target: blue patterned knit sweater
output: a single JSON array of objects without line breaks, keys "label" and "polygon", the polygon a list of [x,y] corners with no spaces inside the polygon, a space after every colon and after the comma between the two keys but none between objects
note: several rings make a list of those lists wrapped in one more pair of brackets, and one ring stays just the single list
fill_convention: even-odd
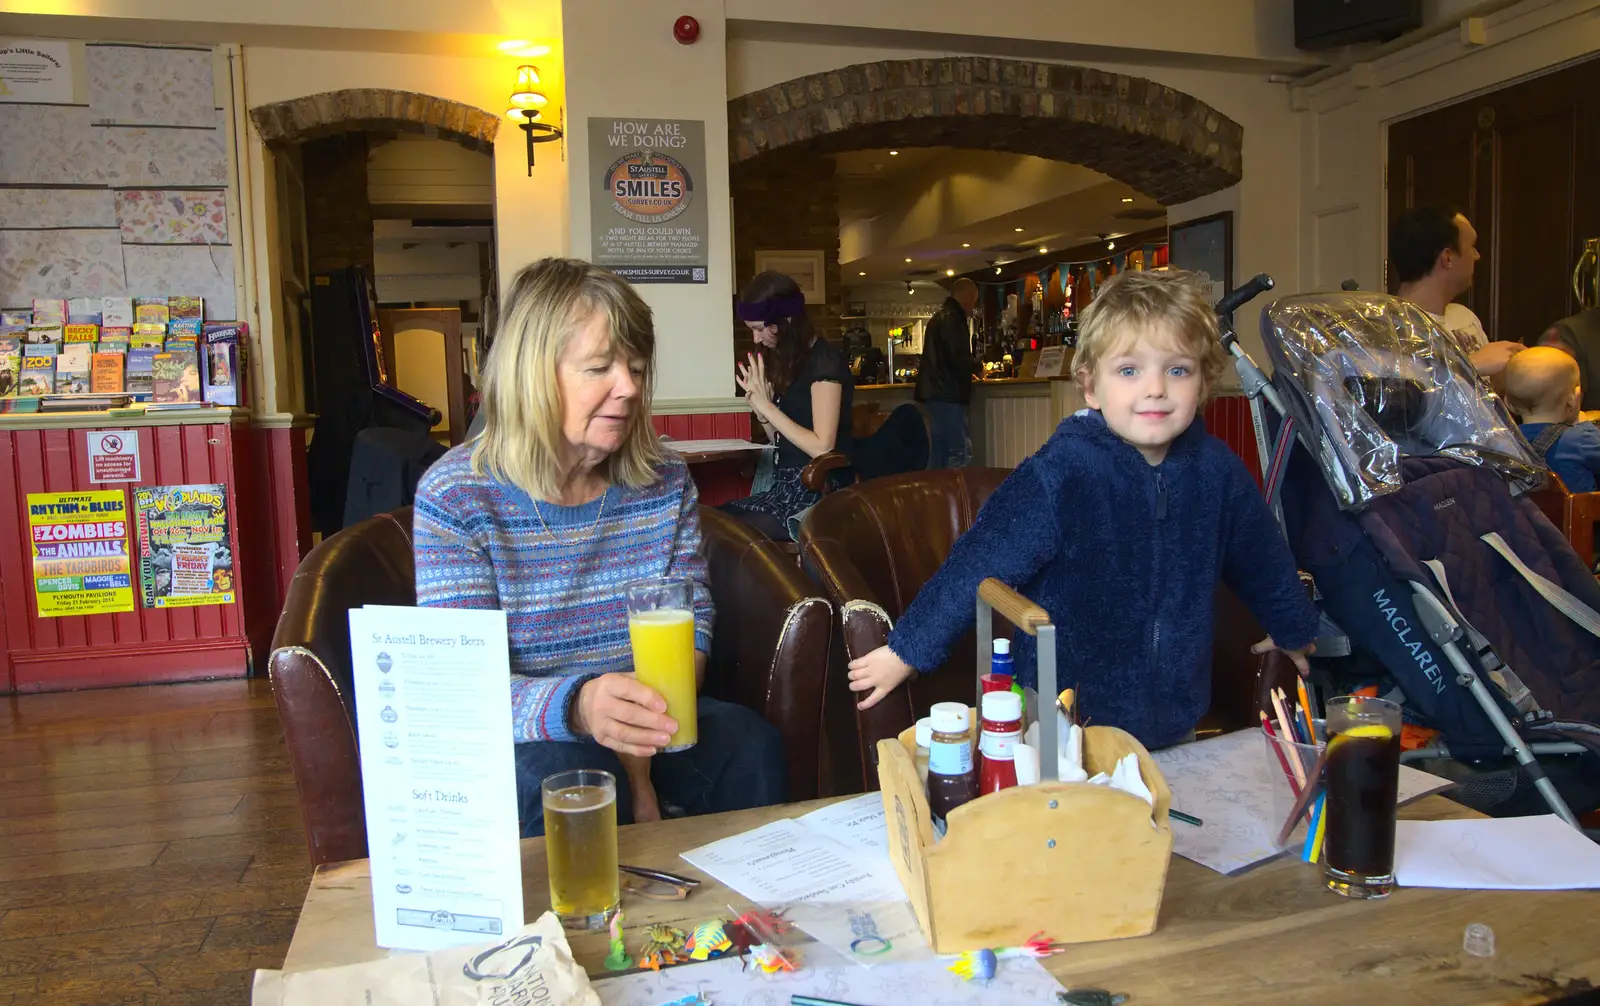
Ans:
[{"label": "blue patterned knit sweater", "polygon": [[[1239,595],[1279,645],[1298,649],[1312,642],[1319,624],[1282,533],[1241,461],[1197,419],[1171,446],[1162,464],[1155,466],[1109,429],[1100,413],[1088,409],[1064,420],[1049,441],[998,486],[934,577],[923,587],[890,634],[888,644],[901,659],[924,672],[939,667],[958,638],[973,626],[977,586],[991,576],[1015,588],[1046,610],[1056,628],[1058,688],[1075,687],[1080,710],[1097,724],[1121,727],[1151,750],[1182,741],[1210,706],[1213,595],[1220,578]],[[1017,632],[1014,659],[1019,682],[1032,687],[1037,673],[1035,638]]]},{"label": "blue patterned knit sweater", "polygon": [[671,575],[695,581],[695,648],[709,653],[713,618],[697,508],[697,491],[682,460],[674,456],[658,468],[660,480],[639,491],[612,485],[600,499],[574,508],[537,502],[523,491],[472,471],[469,443],[453,448],[424,474],[415,497],[414,540],[417,604],[429,607],[505,609],[508,621],[514,742],[577,740],[570,727],[570,708],[582,683],[602,673],[632,669],[624,585],[636,579]]}]

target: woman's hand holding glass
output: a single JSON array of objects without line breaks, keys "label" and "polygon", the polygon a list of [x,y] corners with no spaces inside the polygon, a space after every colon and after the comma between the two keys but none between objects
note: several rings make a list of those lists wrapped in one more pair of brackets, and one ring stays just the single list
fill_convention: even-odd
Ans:
[{"label": "woman's hand holding glass", "polygon": [[666,714],[666,700],[655,690],[637,681],[631,673],[614,672],[601,675],[588,681],[581,687],[573,714],[573,729],[575,733],[592,737],[599,744],[622,754],[649,758],[667,745],[678,728],[677,722]]}]

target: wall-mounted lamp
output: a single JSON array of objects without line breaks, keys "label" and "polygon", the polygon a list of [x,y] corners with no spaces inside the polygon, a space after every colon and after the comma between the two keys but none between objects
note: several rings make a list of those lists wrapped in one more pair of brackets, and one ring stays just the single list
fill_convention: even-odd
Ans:
[{"label": "wall-mounted lamp", "polygon": [[535,163],[534,144],[560,140],[564,135],[564,130],[558,126],[538,121],[543,116],[539,110],[548,104],[548,97],[539,89],[540,78],[536,67],[529,65],[518,66],[516,85],[510,97],[511,106],[506,115],[526,133],[528,170],[530,178]]}]

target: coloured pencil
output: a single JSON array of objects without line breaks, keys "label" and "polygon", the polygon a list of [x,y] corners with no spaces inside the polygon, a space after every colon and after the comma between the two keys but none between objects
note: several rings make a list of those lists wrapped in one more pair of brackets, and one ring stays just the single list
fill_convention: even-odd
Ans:
[{"label": "coloured pencil", "polygon": [[1310,741],[1305,735],[1304,728],[1296,706],[1285,689],[1279,687],[1274,691],[1281,704],[1281,710],[1284,714],[1298,744],[1306,744]]},{"label": "coloured pencil", "polygon": [[1299,796],[1301,787],[1296,780],[1279,738],[1265,712],[1258,710],[1263,731],[1268,737],[1280,763],[1283,772],[1295,796]]},{"label": "coloured pencil", "polygon": [[1195,816],[1169,808],[1169,817],[1176,820],[1198,827],[1203,825],[1202,820]]},{"label": "coloured pencil", "polygon": [[1302,861],[1309,863],[1314,863],[1318,860],[1320,839],[1322,832],[1326,793],[1318,796],[1312,806],[1310,819],[1302,850]]},{"label": "coloured pencil", "polygon": [[[1297,737],[1286,712],[1281,690],[1273,689],[1272,698],[1277,717],[1280,735],[1292,745],[1297,745]],[[1290,768],[1302,792],[1306,784],[1306,777],[1303,764],[1301,763],[1298,745],[1291,748]]]},{"label": "coloured pencil", "polygon": [[1277,838],[1277,847],[1285,846],[1296,823],[1301,817],[1306,815],[1312,803],[1321,793],[1324,771],[1329,749],[1324,747],[1307,778],[1306,786],[1300,793],[1289,815],[1285,820]]},{"label": "coloured pencil", "polygon": [[1317,741],[1314,727],[1312,707],[1305,684],[1304,679],[1297,677],[1297,682],[1298,695],[1307,735],[1308,743],[1315,744]]}]

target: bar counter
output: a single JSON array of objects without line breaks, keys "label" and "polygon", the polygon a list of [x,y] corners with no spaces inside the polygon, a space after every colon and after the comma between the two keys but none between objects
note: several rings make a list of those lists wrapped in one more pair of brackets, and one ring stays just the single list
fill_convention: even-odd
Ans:
[{"label": "bar counter", "polygon": [[[1053,378],[1001,378],[974,381],[970,416],[973,466],[1014,467],[1040,447],[1061,420],[1084,406],[1082,391],[1070,376]],[[880,411],[887,412],[913,398],[914,385],[909,383],[879,385],[859,385],[854,389],[856,404],[876,404]]]}]

